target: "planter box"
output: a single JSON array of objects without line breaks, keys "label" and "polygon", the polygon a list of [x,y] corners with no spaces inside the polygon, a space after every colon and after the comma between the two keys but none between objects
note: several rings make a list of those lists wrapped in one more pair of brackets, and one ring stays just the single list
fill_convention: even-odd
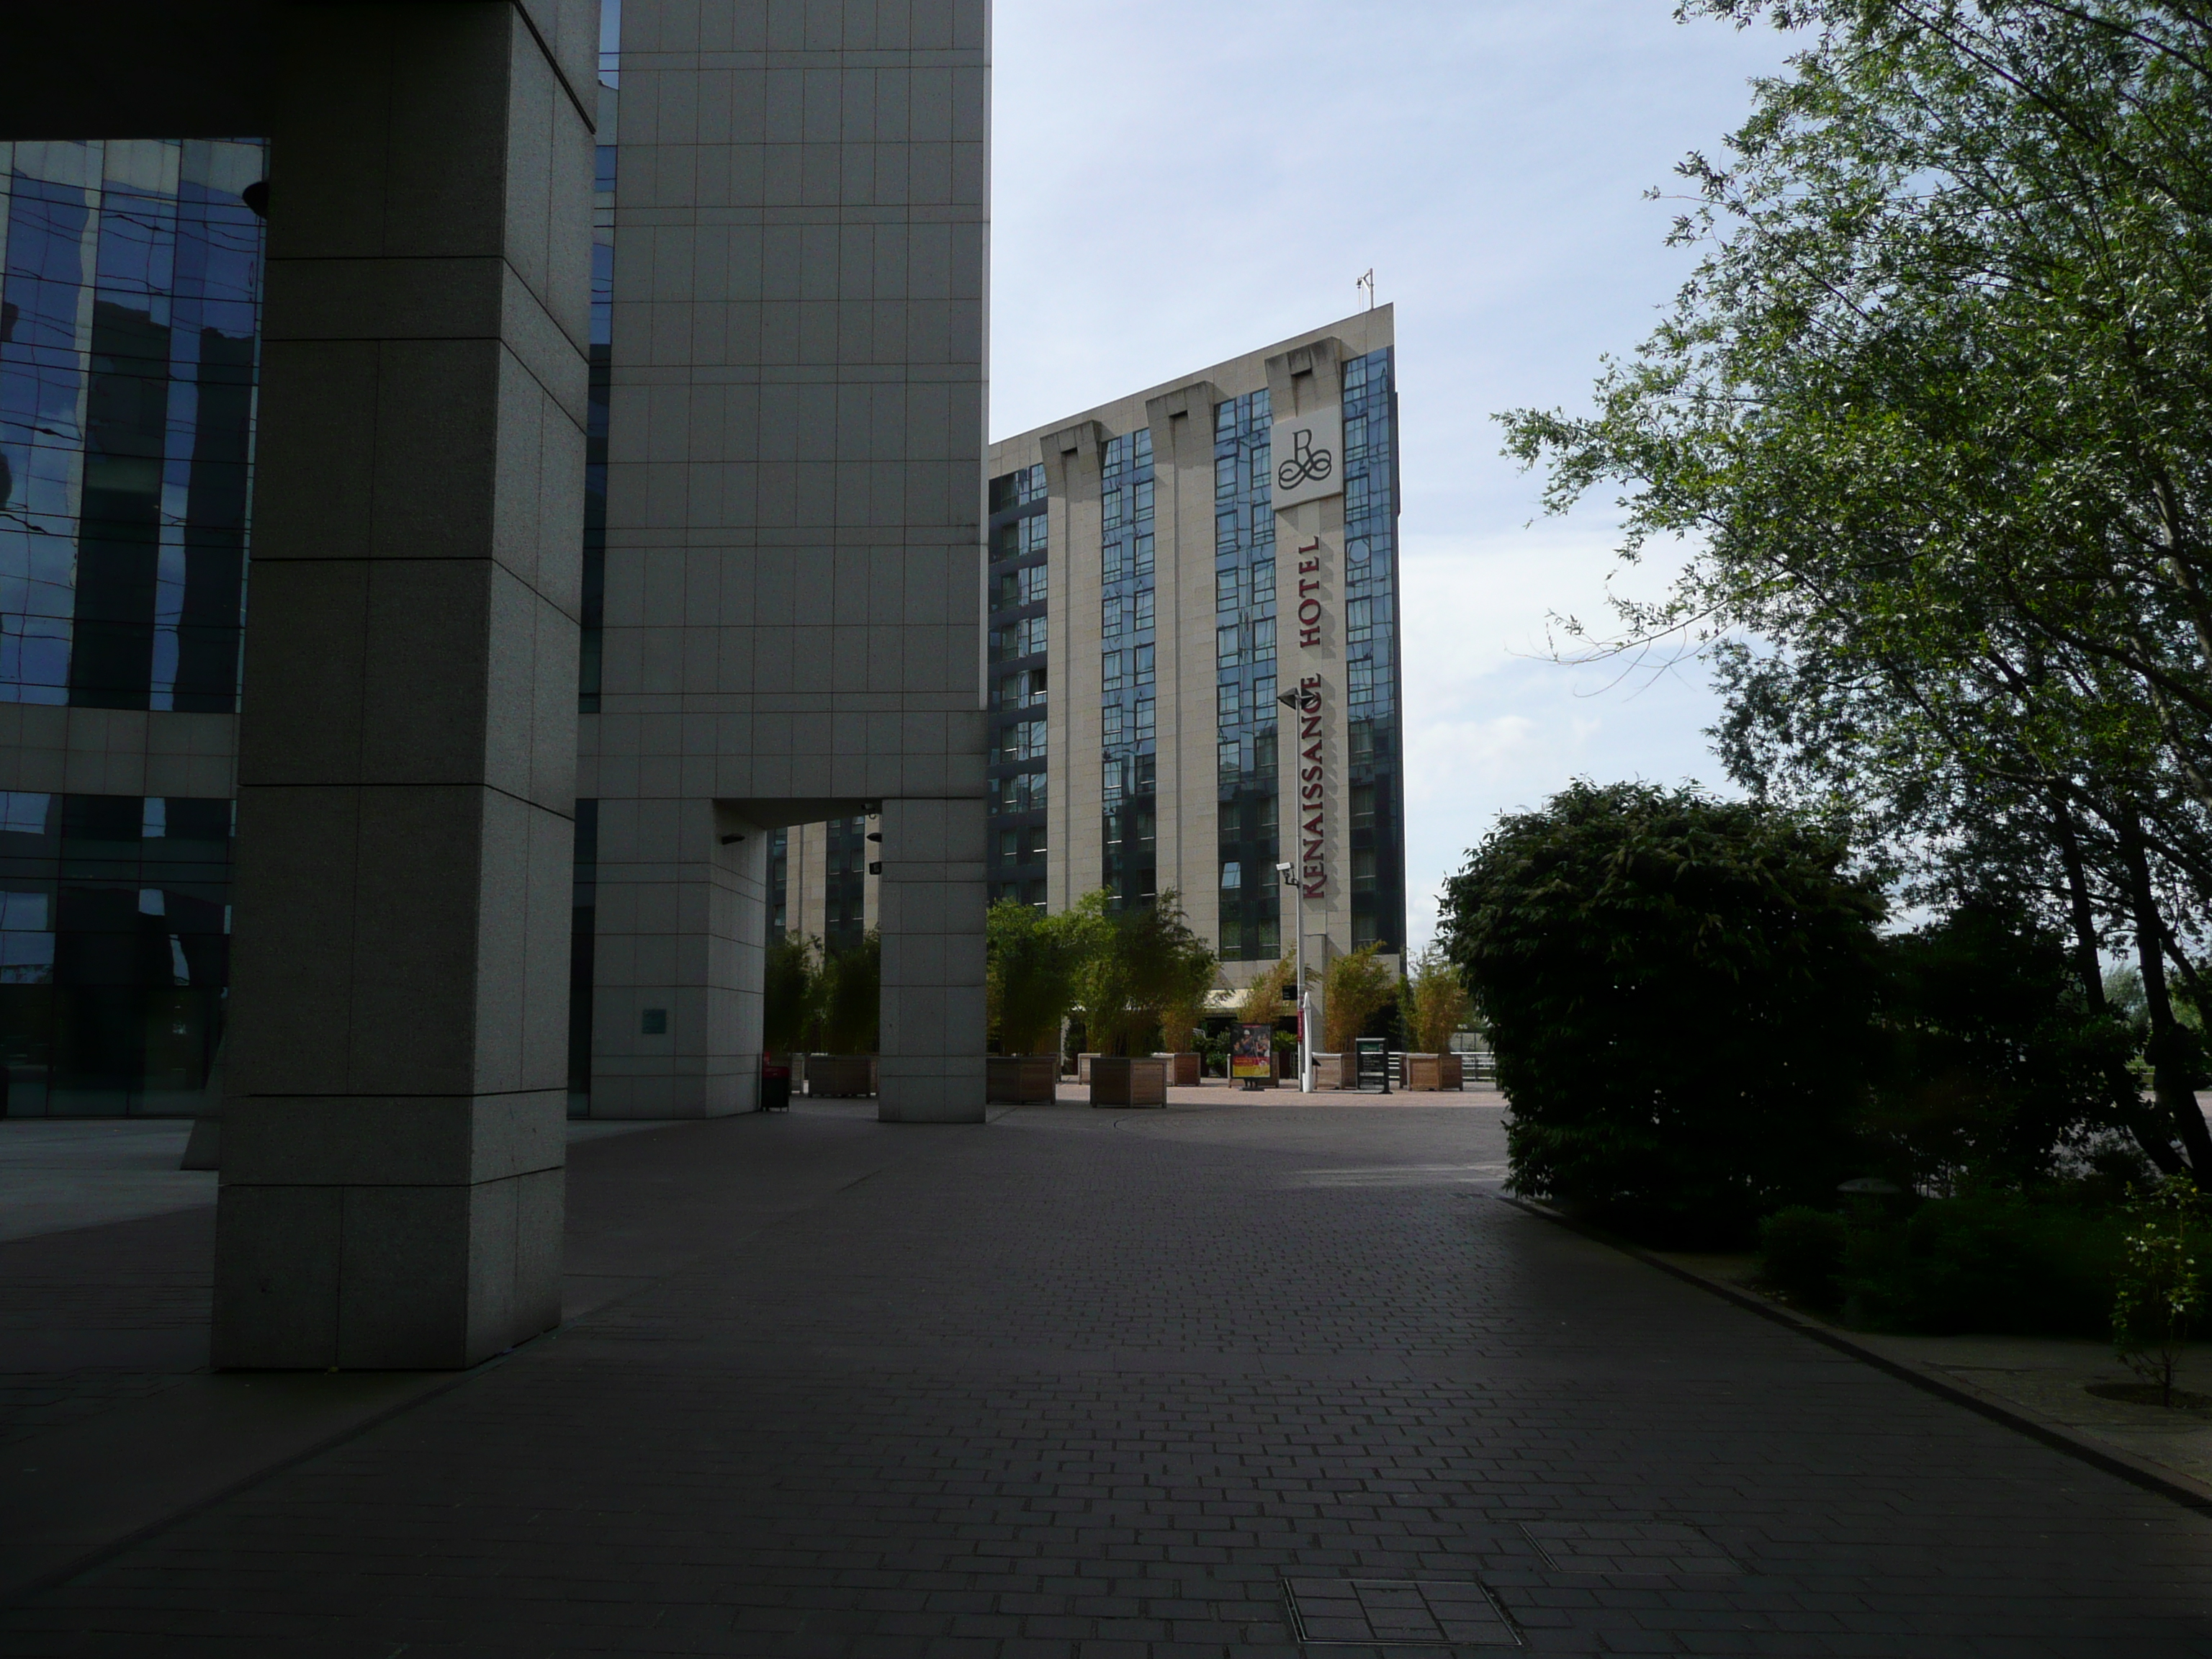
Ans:
[{"label": "planter box", "polygon": [[1170,1054],[1157,1053],[1152,1057],[1167,1062],[1169,1087],[1200,1087],[1201,1071],[1201,1058],[1196,1052],[1179,1052]]},{"label": "planter box", "polygon": [[1340,1054],[1316,1054],[1312,1056],[1315,1068],[1315,1088],[1316,1091],[1341,1090],[1352,1086],[1346,1080],[1346,1057]]},{"label": "planter box", "polygon": [[1166,1061],[1157,1058],[1097,1056],[1091,1057],[1090,1075],[1091,1104],[1097,1106],[1165,1107],[1168,1069]]},{"label": "planter box", "polygon": [[1464,1066],[1462,1057],[1455,1053],[1448,1053],[1440,1056],[1442,1069],[1441,1088],[1447,1091],[1458,1091],[1464,1090]]},{"label": "planter box", "polygon": [[1088,1084],[1091,1079],[1091,1062],[1101,1056],[1094,1053],[1079,1053],[1076,1057],[1076,1081],[1079,1084]]},{"label": "planter box", "polygon": [[1033,1055],[987,1056],[987,1100],[994,1103],[1030,1103],[1055,1100],[1059,1056],[1048,1054]]},{"label": "planter box", "polygon": [[1408,1052],[1402,1056],[1402,1086],[1407,1092],[1439,1091],[1444,1087],[1443,1078],[1444,1056],[1436,1054]]},{"label": "planter box", "polygon": [[805,1071],[807,1094],[812,1098],[853,1098],[877,1095],[877,1057],[873,1055],[836,1055],[817,1054],[808,1057]]}]

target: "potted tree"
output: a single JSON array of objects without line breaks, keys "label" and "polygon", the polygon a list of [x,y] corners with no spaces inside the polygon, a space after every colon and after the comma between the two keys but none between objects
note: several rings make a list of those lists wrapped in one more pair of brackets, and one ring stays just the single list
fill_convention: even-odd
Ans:
[{"label": "potted tree", "polygon": [[1074,1004],[1084,968],[1097,942],[1099,911],[1091,905],[1050,916],[1032,906],[1009,898],[994,903],[988,915],[987,998],[990,1023],[1001,1052],[987,1057],[987,1099],[1022,1104],[1055,1099],[1059,1060],[1056,1045],[1062,1020]]}]

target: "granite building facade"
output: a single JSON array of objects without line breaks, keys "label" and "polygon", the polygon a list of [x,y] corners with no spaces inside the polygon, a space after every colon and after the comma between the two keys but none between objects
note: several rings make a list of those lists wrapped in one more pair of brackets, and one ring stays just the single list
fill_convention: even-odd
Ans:
[{"label": "granite building facade", "polygon": [[222,1112],[217,1360],[274,1365],[465,1364],[557,1317],[562,1112],[659,1117],[743,1110],[755,1102],[769,861],[825,820],[821,862],[848,872],[823,920],[879,916],[884,936],[884,1117],[979,1120],[982,1113],[982,492],[988,12],[980,3],[804,3],[459,0],[440,7],[217,0],[162,10],[91,3],[28,18],[15,35],[28,88],[0,118],[7,194],[0,471],[0,1046],[11,1113]]}]

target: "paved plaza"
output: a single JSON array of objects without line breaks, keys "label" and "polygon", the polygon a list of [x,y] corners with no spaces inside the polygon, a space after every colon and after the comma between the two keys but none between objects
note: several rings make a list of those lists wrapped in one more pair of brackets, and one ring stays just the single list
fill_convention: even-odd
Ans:
[{"label": "paved plaza", "polygon": [[[326,1379],[358,1425],[335,1443],[240,1470],[232,1487],[0,1611],[0,1654],[420,1659],[430,1655],[724,1654],[816,1659],[1348,1659],[1505,1652],[2212,1656],[2212,1522],[1498,1199],[1504,1145],[1494,1098],[1313,1103],[1215,1090],[1154,1113],[1027,1107],[978,1127],[883,1127],[859,1103],[655,1128],[573,1146],[568,1323],[461,1379]],[[148,1480],[147,1416],[188,1401],[276,1381],[183,1374],[208,1212],[199,1208],[0,1245],[0,1282],[43,1250],[40,1285],[145,1273],[134,1316],[175,1334],[114,1339],[102,1376],[137,1382],[27,1425],[9,1443],[15,1526],[43,1458],[78,1459],[77,1486]],[[29,1290],[7,1300],[14,1342],[39,1304]],[[93,1470],[103,1438],[133,1456]]]}]

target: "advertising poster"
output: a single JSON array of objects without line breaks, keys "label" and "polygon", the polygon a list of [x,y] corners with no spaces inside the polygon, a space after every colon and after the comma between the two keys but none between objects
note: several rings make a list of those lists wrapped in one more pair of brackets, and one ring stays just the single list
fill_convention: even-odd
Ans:
[{"label": "advertising poster", "polygon": [[1231,1056],[1231,1076],[1232,1079],[1272,1079],[1274,1073],[1273,1043],[1274,1027],[1271,1024],[1240,1024],[1237,1029]]}]

